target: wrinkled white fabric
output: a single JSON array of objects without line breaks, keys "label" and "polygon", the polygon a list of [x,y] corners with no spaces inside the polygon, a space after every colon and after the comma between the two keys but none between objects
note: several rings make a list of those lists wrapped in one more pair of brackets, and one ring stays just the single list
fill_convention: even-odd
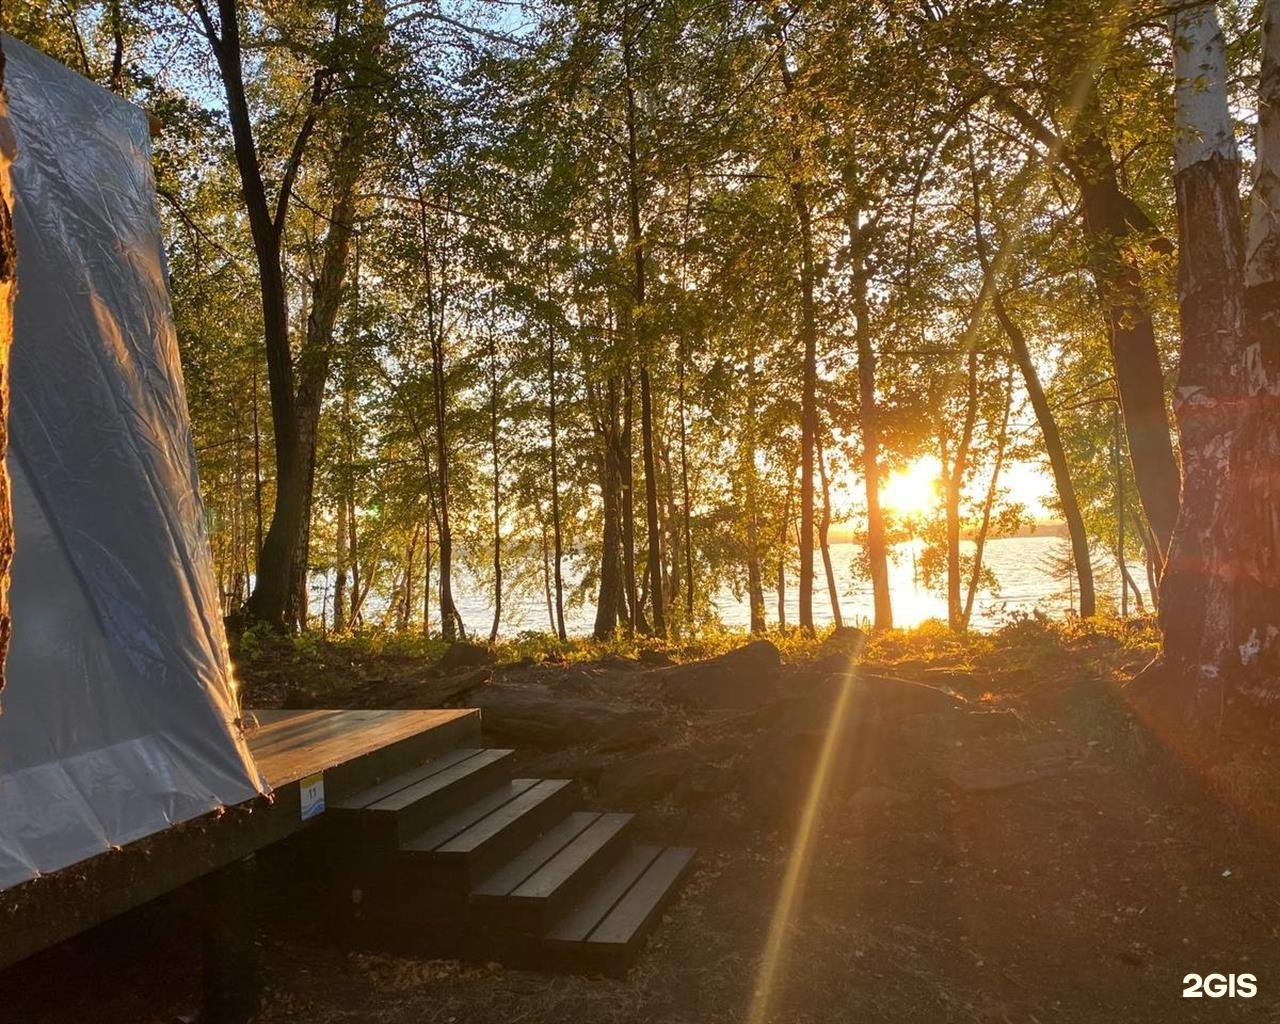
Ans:
[{"label": "wrinkled white fabric", "polygon": [[161,243],[145,114],[31,48],[5,35],[6,81],[18,153],[12,169],[19,287],[11,361],[10,469],[13,479],[16,545],[11,593],[14,632],[0,704],[0,888],[6,888],[228,804],[244,801],[265,788],[236,725],[236,702],[201,501]]}]

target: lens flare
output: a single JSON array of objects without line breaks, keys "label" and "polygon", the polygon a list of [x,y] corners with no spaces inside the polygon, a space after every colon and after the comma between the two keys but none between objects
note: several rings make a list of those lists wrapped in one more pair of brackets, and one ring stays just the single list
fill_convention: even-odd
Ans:
[{"label": "lens flare", "polygon": [[841,675],[840,689],[812,776],[779,894],[772,917],[746,1024],[766,1024],[773,995],[784,960],[787,935],[793,913],[802,893],[810,862],[813,843],[817,833],[817,825],[838,753],[848,727],[856,670],[852,663]]}]

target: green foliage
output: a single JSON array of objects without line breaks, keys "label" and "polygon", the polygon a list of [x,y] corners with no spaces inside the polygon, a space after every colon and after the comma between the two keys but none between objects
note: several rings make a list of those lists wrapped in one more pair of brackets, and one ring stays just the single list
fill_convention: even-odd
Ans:
[{"label": "green foliage", "polygon": [[[833,484],[833,530],[865,535],[864,421],[855,335],[865,333],[874,357],[882,476],[932,456],[957,473],[959,531],[1013,532],[1030,518],[1019,495],[990,484],[996,464],[1043,462],[1043,444],[985,291],[975,229],[999,252],[999,295],[1026,335],[1060,429],[1087,528],[1102,557],[1146,561],[1145,526],[1122,437],[1112,459],[1114,375],[1076,189],[1038,135],[997,100],[1010,94],[1050,136],[1104,135],[1125,189],[1164,238],[1174,233],[1168,162],[1169,81],[1156,7],[1140,2],[1122,24],[1104,0],[867,4],[844,0],[785,12],[738,2],[536,0],[516,16],[500,4],[448,15],[433,5],[245,0],[241,12],[251,112],[264,177],[278,185],[317,80],[331,81],[303,150],[283,237],[291,332],[299,349],[314,307],[334,184],[344,160],[360,155],[358,230],[341,296],[318,435],[309,554],[312,618],[331,621],[340,578],[348,644],[422,658],[438,650],[441,534],[447,518],[454,539],[454,590],[494,593],[498,550],[505,608],[540,604],[552,588],[552,546],[559,527],[566,606],[595,604],[612,514],[603,497],[612,443],[631,472],[635,564],[646,563],[637,369],[651,372],[664,599],[678,658],[723,649],[737,638],[718,629],[714,596],[758,588],[774,621],[774,580],[797,563],[800,366],[799,236],[792,191],[802,183],[813,207],[821,444]],[[274,490],[273,432],[253,255],[212,54],[188,9],[148,0],[47,4],[26,0],[9,13],[11,30],[140,104],[164,123],[155,147],[175,310],[217,572],[228,614],[247,597]],[[1175,345],[1173,254],[1153,236],[1132,247],[1167,368]],[[504,640],[502,658],[632,656],[648,641],[633,637],[562,643],[530,631]],[[889,509],[889,538],[921,537],[926,582],[945,588],[948,537],[941,503],[908,524]],[[928,626],[875,639],[886,652],[957,643]],[[1227,5],[1231,48],[1256,29],[1242,6]],[[993,594],[1001,582],[965,554],[960,576]],[[557,515],[552,510],[551,393],[555,396]],[[633,291],[637,248],[647,274],[643,303]],[[239,638],[242,657],[254,657],[262,641],[253,631]],[[365,113],[357,140],[347,117],[356,106]],[[1079,69],[1095,72],[1082,107]]]}]

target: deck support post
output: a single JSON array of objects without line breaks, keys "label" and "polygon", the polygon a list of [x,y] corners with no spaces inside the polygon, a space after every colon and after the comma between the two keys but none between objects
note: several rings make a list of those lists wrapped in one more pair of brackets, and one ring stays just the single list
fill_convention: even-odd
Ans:
[{"label": "deck support post", "polygon": [[256,864],[252,855],[215,871],[202,881],[203,977],[203,1003],[202,1024],[245,1024],[258,1010],[261,1000],[260,954],[254,909]]}]

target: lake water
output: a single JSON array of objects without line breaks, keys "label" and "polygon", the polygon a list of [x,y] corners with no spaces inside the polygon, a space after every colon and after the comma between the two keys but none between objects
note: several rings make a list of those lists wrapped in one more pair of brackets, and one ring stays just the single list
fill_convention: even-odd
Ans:
[{"label": "lake water", "polygon": [[[1055,578],[1053,566],[1069,550],[1065,538],[1041,535],[988,540],[983,561],[999,582],[998,593],[978,593],[971,626],[984,630],[999,627],[1012,613],[1036,610],[1059,617],[1078,604],[1065,579]],[[946,618],[945,596],[926,587],[913,571],[913,545],[903,543],[896,548],[889,567],[895,625],[913,626],[928,618]],[[855,544],[832,544],[832,555],[845,623],[854,624],[873,616],[870,582],[855,580],[850,564],[857,551]],[[547,630],[549,621],[544,591],[505,596],[502,635],[512,635],[523,630]],[[454,591],[468,632],[487,633],[492,617],[492,606],[485,596],[485,588],[461,574]],[[728,627],[744,629],[749,626],[749,608],[745,600],[724,589],[713,598],[721,621]],[[1099,607],[1119,606],[1119,582],[1115,562],[1107,558],[1094,564]],[[831,611],[820,557],[815,553],[817,575],[814,594],[815,620],[821,624],[831,623]],[[581,635],[592,631],[594,606],[566,607],[568,632]],[[794,579],[789,581],[787,593],[787,621],[794,626],[798,617],[798,590]],[[765,597],[767,619],[772,626],[777,620],[776,591],[767,586]],[[1130,572],[1143,589],[1143,599],[1149,603],[1142,566],[1130,565]]]}]

